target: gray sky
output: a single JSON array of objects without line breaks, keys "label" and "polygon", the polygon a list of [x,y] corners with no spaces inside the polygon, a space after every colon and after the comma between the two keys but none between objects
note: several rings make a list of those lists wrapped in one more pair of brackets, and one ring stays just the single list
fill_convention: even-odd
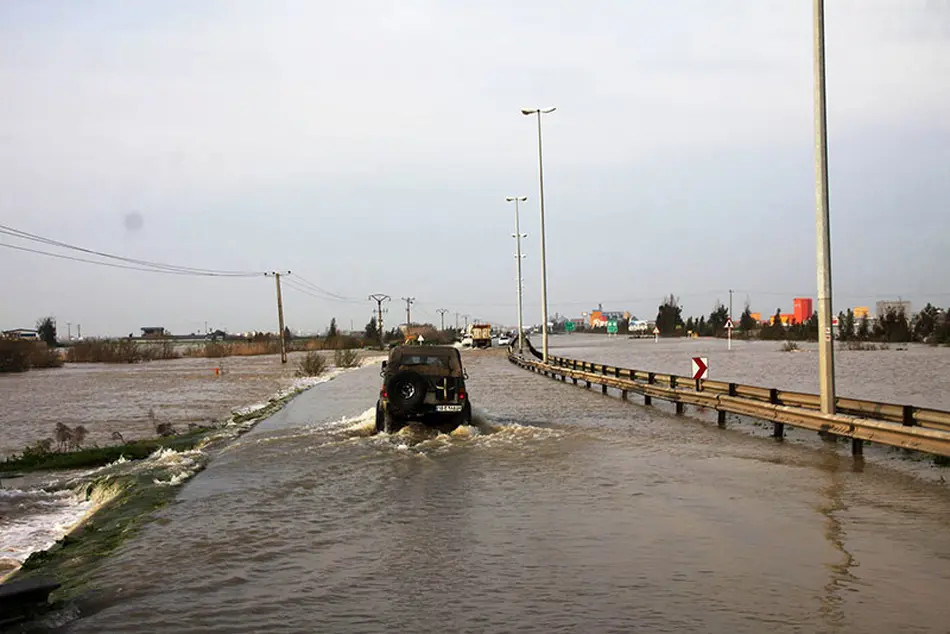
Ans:
[{"label": "gray sky", "polygon": [[[754,311],[791,310],[795,294],[815,297],[815,262],[811,3],[805,0],[520,2],[400,1],[4,1],[0,2],[0,224],[109,253],[194,267],[234,270],[291,269],[313,284],[355,301],[322,300],[285,287],[286,319],[292,329],[322,330],[333,316],[344,327],[364,325],[375,306],[366,295],[388,293],[391,325],[406,318],[399,296],[417,297],[412,317],[437,322],[437,308],[515,324],[515,275],[512,194],[529,196],[522,208],[526,322],[541,321],[536,123],[518,112],[524,106],[558,106],[543,120],[549,311],[576,316],[597,304],[652,319],[664,294],[677,293],[688,315],[707,313],[734,288],[736,314],[749,296]],[[831,201],[835,310],[894,297],[950,305],[946,271],[950,224],[950,3],[945,0],[839,0],[826,4]],[[208,325],[236,330],[277,328],[273,280],[184,277],[106,268],[0,248],[0,328],[27,327],[46,314],[83,326],[83,335],[128,333],[150,324],[188,333]],[[0,243],[49,248],[0,235]],[[125,222],[130,214],[142,215],[139,229]]]}]

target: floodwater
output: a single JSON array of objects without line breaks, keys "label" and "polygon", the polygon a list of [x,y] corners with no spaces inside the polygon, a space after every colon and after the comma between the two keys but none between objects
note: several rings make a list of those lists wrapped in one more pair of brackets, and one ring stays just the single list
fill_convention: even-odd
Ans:
[{"label": "floodwater", "polygon": [[[869,460],[860,465],[835,443],[781,443],[671,414],[671,408],[647,407],[547,379],[512,366],[499,351],[464,353],[477,423],[446,437],[408,428],[393,436],[372,434],[372,411],[380,381],[375,367],[362,368],[315,387],[221,451],[144,530],[98,567],[94,595],[64,628],[71,632],[587,632],[948,632],[950,626],[950,492],[946,485]],[[570,341],[633,367],[649,367],[650,359],[614,343]],[[762,376],[735,374],[732,379],[784,387],[762,361]],[[727,378],[718,357],[712,361],[713,378]],[[920,378],[916,373],[888,381],[907,382]],[[679,359],[669,358],[670,370],[679,370]]]},{"label": "floodwater", "polygon": [[85,446],[115,444],[111,434],[118,431],[126,441],[156,435],[155,425],[168,422],[179,431],[186,431],[189,424],[205,425],[225,419],[235,407],[254,405],[292,384],[298,359],[306,353],[291,353],[286,364],[281,364],[277,355],[219,358],[188,358],[133,364],[68,364],[62,368],[29,371],[21,374],[0,374],[0,459],[20,451],[26,446],[44,438],[52,438],[57,422],[72,427],[83,424],[88,430]]}]

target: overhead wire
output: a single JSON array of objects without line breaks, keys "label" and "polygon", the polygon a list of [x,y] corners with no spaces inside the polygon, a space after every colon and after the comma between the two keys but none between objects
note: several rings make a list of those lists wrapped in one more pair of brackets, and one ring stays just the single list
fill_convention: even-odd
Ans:
[{"label": "overhead wire", "polygon": [[[47,256],[59,259],[92,264],[114,268],[154,273],[195,276],[218,277],[251,277],[251,275],[244,275],[240,276],[232,275],[224,275],[216,273],[207,272],[203,273],[194,271],[185,271],[166,269],[149,268],[138,266],[119,264],[113,262],[101,261],[45,251],[0,242],[0,247]],[[255,274],[255,276],[263,274]]]},{"label": "overhead wire", "polygon": [[[225,270],[193,267],[171,264],[121,256],[75,245],[11,227],[0,223],[0,234],[84,253],[148,268],[134,269],[161,272],[171,272],[179,274],[224,277],[253,277],[263,275],[263,272]],[[19,250],[33,252],[54,257],[60,257],[49,252],[28,249],[19,246]],[[95,260],[81,259],[75,261],[97,264],[104,264]],[[1,242],[0,245],[12,248],[18,247]],[[116,268],[130,268],[124,266]]]}]

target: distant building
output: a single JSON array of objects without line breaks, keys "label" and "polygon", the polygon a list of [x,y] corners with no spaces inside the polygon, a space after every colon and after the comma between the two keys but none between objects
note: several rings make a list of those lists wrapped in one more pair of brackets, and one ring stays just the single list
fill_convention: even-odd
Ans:
[{"label": "distant building", "polygon": [[30,340],[39,340],[39,335],[37,331],[32,329],[13,329],[11,330],[3,331],[2,334],[3,338],[11,339]]},{"label": "distant building", "polygon": [[796,323],[802,324],[809,320],[813,315],[813,304],[811,298],[794,298],[793,302],[794,306],[793,311],[793,315]]},{"label": "distant building", "polygon": [[852,310],[855,319],[859,320],[870,317],[869,307],[863,306],[861,307],[856,307]]},{"label": "distant building", "polygon": [[591,311],[589,318],[589,324],[591,328],[603,327],[607,326],[608,321],[629,321],[632,315],[627,311],[604,311],[601,304],[597,309]]},{"label": "distant building", "polygon": [[164,327],[142,327],[141,329],[143,338],[159,338],[164,337],[168,334]]},{"label": "distant building", "polygon": [[[779,313],[779,317],[780,321],[783,326],[788,326],[798,322],[796,320],[794,314]],[[773,325],[775,320],[775,315],[772,315],[767,322],[769,325]]]},{"label": "distant building", "polygon": [[903,311],[906,317],[911,318],[911,301],[903,301],[883,300],[876,302],[876,315],[879,317],[883,317],[889,311],[899,312]]}]

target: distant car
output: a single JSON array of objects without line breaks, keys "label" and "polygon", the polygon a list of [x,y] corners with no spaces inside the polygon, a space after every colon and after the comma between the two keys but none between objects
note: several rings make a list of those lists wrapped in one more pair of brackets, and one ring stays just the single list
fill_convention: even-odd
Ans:
[{"label": "distant car", "polygon": [[506,346],[510,345],[511,341],[511,337],[507,334],[501,334],[498,338],[498,346]]},{"label": "distant car", "polygon": [[473,337],[469,334],[465,334],[462,338],[460,343],[463,348],[471,348],[473,345]]},{"label": "distant car", "polygon": [[461,355],[458,349],[452,346],[398,346],[391,351],[388,360],[383,362],[381,373],[383,383],[377,403],[375,425],[377,432],[395,433],[413,420],[448,434],[461,425],[471,423],[472,411],[465,383],[467,375],[462,366]]}]

